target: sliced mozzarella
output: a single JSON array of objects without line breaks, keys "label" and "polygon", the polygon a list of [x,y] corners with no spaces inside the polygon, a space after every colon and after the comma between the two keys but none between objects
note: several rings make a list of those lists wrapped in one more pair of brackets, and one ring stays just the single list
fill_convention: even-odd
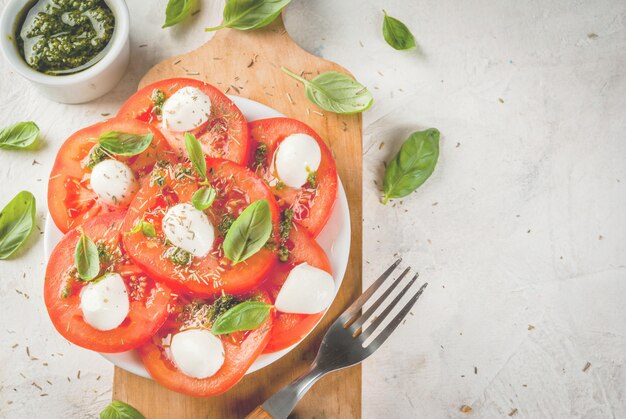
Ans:
[{"label": "sliced mozzarella", "polygon": [[123,207],[128,206],[138,189],[138,183],[132,171],[129,166],[119,161],[112,159],[102,161],[94,166],[91,174],[90,181],[91,187],[101,201],[110,206]]},{"label": "sliced mozzarella", "polygon": [[321,151],[318,143],[314,138],[306,134],[297,133],[287,136],[280,144],[274,154],[274,164],[277,177],[286,185],[293,188],[298,188],[302,186],[306,183],[310,172],[316,171],[320,165],[321,157]]},{"label": "sliced mozzarella", "polygon": [[180,132],[189,131],[201,125],[207,121],[211,114],[211,101],[208,95],[196,88],[187,86],[182,88],[177,91],[165,101],[162,107],[162,127],[169,130]]},{"label": "sliced mozzarella", "polygon": [[176,246],[198,257],[205,257],[213,247],[215,235],[213,226],[204,212],[197,210],[193,205],[186,203],[182,203],[169,208],[162,221],[162,228],[165,235],[170,242]]},{"label": "sliced mozzarella", "polygon": [[332,276],[324,270],[313,267],[306,263],[302,263],[294,267],[289,274],[285,282],[282,286],[275,301],[275,306],[278,311],[286,313],[311,314],[318,313],[324,310],[332,303],[335,293],[335,285]]},{"label": "sliced mozzarella", "polygon": [[95,329],[103,331],[111,330],[117,328],[125,319],[129,312],[129,299],[127,289],[123,279],[118,273],[111,273],[96,282],[91,282],[82,289],[80,295],[80,307],[82,311],[84,321]]},{"label": "sliced mozzarella", "polygon": [[170,351],[172,360],[183,373],[189,376],[200,379],[212,376],[219,371],[225,360],[225,354],[223,345],[221,339],[217,337],[207,330],[203,329],[188,329],[174,335],[171,341]]}]

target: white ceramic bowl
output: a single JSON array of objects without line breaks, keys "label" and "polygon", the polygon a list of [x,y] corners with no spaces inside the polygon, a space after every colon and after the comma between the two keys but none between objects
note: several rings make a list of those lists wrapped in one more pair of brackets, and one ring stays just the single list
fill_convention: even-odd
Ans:
[{"label": "white ceramic bowl", "polygon": [[[340,179],[337,199],[330,217],[327,223],[316,240],[325,251],[329,259],[335,284],[335,294],[337,293],[342,283],[346,270],[350,249],[351,233],[350,214],[346,194]],[[285,116],[268,106],[252,100],[235,96],[228,96],[244,114],[247,121],[275,117]],[[101,354],[107,359],[117,366],[130,372],[146,378],[151,378],[144,366],[136,350],[131,350],[126,352]],[[47,262],[54,248],[63,236],[48,213],[45,225],[44,242],[44,254]],[[254,372],[278,360],[298,345],[297,344],[280,351],[259,356],[248,370],[247,374]]]},{"label": "white ceramic bowl", "polygon": [[29,1],[25,0],[10,0],[6,6],[0,19],[0,47],[6,59],[19,74],[31,82],[43,96],[57,102],[72,104],[83,103],[96,99],[111,90],[119,81],[124,74],[128,66],[130,54],[129,43],[130,18],[127,6],[124,0],[105,0],[115,16],[115,29],[104,57],[94,65],[83,71],[71,75],[53,76],[38,72],[27,65],[18,50],[15,41],[16,18]]}]

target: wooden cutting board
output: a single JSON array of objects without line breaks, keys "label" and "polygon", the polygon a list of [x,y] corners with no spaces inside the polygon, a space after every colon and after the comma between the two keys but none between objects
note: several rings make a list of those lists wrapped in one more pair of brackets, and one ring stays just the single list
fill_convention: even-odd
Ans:
[{"label": "wooden cutting board", "polygon": [[[188,397],[168,390],[151,381],[117,368],[114,375],[113,399],[124,401],[134,406],[149,419],[168,418],[239,418],[245,416],[266,399],[305,370],[314,358],[322,336],[329,325],[361,292],[362,235],[362,123],[360,115],[345,116],[329,113],[318,108],[306,99],[302,85],[281,72],[280,67],[284,66],[309,78],[329,70],[348,72],[338,65],[310,54],[299,47],[287,34],[281,17],[267,28],[250,32],[222,29],[209,41],[198,49],[162,62],[153,67],[140,82],[139,88],[159,80],[174,77],[188,77],[203,80],[216,86],[226,93],[241,96],[266,104],[288,116],[307,123],[316,130],[331,148],[337,161],[339,175],[345,188],[349,203],[352,228],[350,256],[346,275],[336,300],[317,328],[299,346],[277,362],[244,378],[240,383],[223,395],[204,399]],[[296,408],[293,418],[361,418],[361,368],[357,366],[328,375],[313,387]]]}]

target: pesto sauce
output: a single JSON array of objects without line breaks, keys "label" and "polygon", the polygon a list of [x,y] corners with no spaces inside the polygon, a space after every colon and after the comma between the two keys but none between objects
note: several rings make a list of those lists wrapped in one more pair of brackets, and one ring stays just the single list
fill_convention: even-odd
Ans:
[{"label": "pesto sauce", "polygon": [[102,58],[114,32],[115,18],[111,10],[103,0],[37,0],[26,5],[18,19],[15,36],[18,49],[27,64],[32,68],[45,74],[56,75],[72,74],[90,67]]}]

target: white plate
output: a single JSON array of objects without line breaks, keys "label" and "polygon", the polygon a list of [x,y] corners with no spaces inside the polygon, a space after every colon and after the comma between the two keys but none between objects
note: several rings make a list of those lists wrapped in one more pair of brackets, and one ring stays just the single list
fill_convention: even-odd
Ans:
[{"label": "white plate", "polygon": [[[325,251],[330,261],[333,275],[336,284],[335,292],[337,292],[342,282],[347,265],[349,255],[351,231],[349,211],[347,199],[340,179],[339,181],[338,196],[332,213],[327,224],[317,238],[318,242]],[[258,102],[235,96],[229,96],[240,109],[248,121],[253,121],[259,119],[285,116],[275,110]],[[113,354],[100,354],[120,368],[146,378],[151,378],[135,350]],[[52,251],[63,235],[55,225],[49,213],[45,223],[44,248],[46,260],[48,260]],[[247,372],[247,374],[254,372],[276,361],[293,349],[297,344],[283,350],[269,354],[264,354],[257,358]]]}]

